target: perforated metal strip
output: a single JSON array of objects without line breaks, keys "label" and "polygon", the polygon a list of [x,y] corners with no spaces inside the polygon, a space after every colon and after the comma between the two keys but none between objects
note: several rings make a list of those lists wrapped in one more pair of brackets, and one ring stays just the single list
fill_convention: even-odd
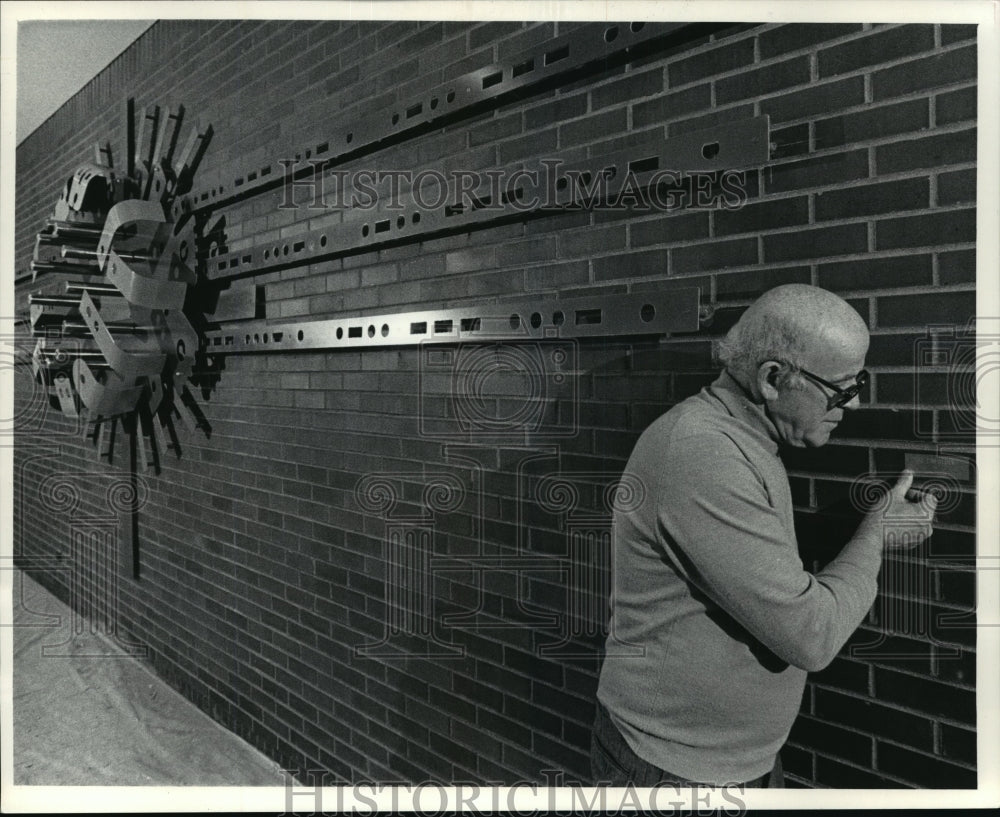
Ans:
[{"label": "perforated metal strip", "polygon": [[[586,72],[604,70],[616,62],[663,45],[679,44],[727,28],[727,23],[633,23],[586,24],[565,35],[550,39],[512,57],[506,62],[493,64],[438,86],[393,108],[370,113],[359,120],[333,123],[294,154],[295,161],[311,161],[318,164],[313,167],[304,166],[297,178],[312,176],[323,163],[328,165],[378,149],[389,140],[398,140],[413,131],[479,111],[489,102],[497,103],[508,94],[517,91],[520,97],[534,86],[545,87],[563,77],[582,78]],[[275,163],[269,163],[234,176],[231,181],[220,179],[175,203],[175,217],[182,211],[210,209],[281,184],[283,168]]]},{"label": "perforated metal strip", "polygon": [[[495,191],[478,191],[476,196],[460,195],[446,175],[440,174],[450,185],[440,207],[419,207],[412,201],[393,207],[383,201],[376,210],[345,210],[341,222],[277,241],[269,241],[206,259],[206,273],[209,279],[256,275],[279,268],[311,262],[361,247],[367,248],[401,240],[424,238],[439,232],[460,230],[544,209],[561,209],[584,202],[599,176],[605,180],[599,191],[604,199],[616,197],[626,184],[645,189],[659,178],[670,183],[678,177],[669,175],[672,169],[718,171],[765,163],[769,155],[769,123],[767,115],[713,129],[684,134],[665,140],[659,136],[635,147],[583,161],[561,164],[553,174],[545,167],[496,169],[497,178],[517,180],[517,188],[503,192],[504,202],[492,201]],[[551,157],[549,168],[560,162],[559,157]],[[669,210],[670,201],[658,204]],[[537,182],[532,182],[531,173],[537,173]],[[252,234],[242,240],[254,242]]]},{"label": "perforated metal strip", "polygon": [[533,340],[659,334],[697,331],[699,327],[699,288],[675,288],[667,292],[550,300],[528,299],[455,308],[304,322],[255,322],[206,333],[206,351],[211,354],[235,354],[305,350],[401,346],[462,341],[511,342]]}]

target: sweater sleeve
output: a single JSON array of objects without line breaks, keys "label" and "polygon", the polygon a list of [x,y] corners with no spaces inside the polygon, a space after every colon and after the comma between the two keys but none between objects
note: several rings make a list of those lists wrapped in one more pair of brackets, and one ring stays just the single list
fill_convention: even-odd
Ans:
[{"label": "sweater sleeve", "polygon": [[722,434],[702,433],[671,442],[669,478],[662,481],[656,521],[675,563],[686,577],[783,661],[807,671],[817,671],[829,664],[870,609],[876,594],[876,578],[881,562],[881,546],[870,537],[856,536],[827,567],[814,576],[803,568],[796,542],[768,494],[763,478],[736,443]]}]

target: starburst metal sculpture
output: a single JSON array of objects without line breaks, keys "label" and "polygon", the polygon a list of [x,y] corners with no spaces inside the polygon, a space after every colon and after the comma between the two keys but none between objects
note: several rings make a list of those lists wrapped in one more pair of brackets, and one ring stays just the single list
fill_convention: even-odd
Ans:
[{"label": "starburst metal sculpture", "polygon": [[67,181],[45,227],[38,233],[31,264],[33,279],[67,277],[63,284],[29,296],[29,320],[36,342],[32,359],[35,378],[48,386],[61,411],[72,418],[86,414],[85,432],[111,460],[117,423],[136,433],[138,459],[144,469],[152,462],[158,469],[161,456],[171,447],[179,454],[176,419],[192,430],[199,426],[197,407],[189,387],[200,337],[184,311],[190,289],[197,283],[195,217],[180,197],[188,192],[211,137],[212,129],[195,122],[181,151],[177,150],[184,119],[184,107],[172,111],[153,106],[142,111],[137,123],[132,99],[126,104],[127,136],[122,168],[115,166],[110,143],[95,146],[95,161],[81,165]]}]

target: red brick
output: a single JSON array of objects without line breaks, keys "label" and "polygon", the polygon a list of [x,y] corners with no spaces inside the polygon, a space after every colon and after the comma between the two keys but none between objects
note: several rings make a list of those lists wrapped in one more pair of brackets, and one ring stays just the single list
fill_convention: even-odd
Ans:
[{"label": "red brick", "polygon": [[[975,535],[969,532],[941,529],[937,529],[931,539],[931,553],[942,558],[953,558],[968,559],[975,556]],[[974,675],[967,675],[965,681],[967,683],[973,683]]]},{"label": "red brick", "polygon": [[910,440],[919,439],[918,429],[930,426],[930,412],[898,409],[875,409],[864,408],[846,413],[837,430],[837,435],[841,437],[877,440]]},{"label": "red brick", "polygon": [[941,441],[962,442],[968,443],[975,441],[977,429],[984,427],[991,428],[990,421],[980,421],[980,414],[968,408],[964,408],[960,411],[938,411],[938,432],[937,436]]},{"label": "red brick", "polygon": [[930,716],[945,717],[969,724],[976,724],[976,708],[975,693],[970,690],[879,667],[875,667],[875,682],[876,696],[880,701],[895,703],[924,713]]},{"label": "red brick", "polygon": [[621,104],[626,101],[642,97],[647,97],[660,94],[664,88],[663,69],[658,67],[652,70],[631,73],[624,79],[609,83],[595,88],[590,92],[591,102],[591,109],[595,111],[610,105]]},{"label": "red brick", "polygon": [[723,44],[683,59],[668,63],[667,70],[670,88],[674,88],[716,75],[727,73],[754,63],[754,38],[748,38],[743,40]]},{"label": "red brick", "polygon": [[483,124],[469,129],[469,147],[485,144],[489,144],[513,136],[521,134],[524,129],[522,111],[517,111],[511,114],[491,119]]},{"label": "red brick", "polygon": [[976,211],[972,209],[962,209],[881,220],[876,223],[876,246],[878,250],[959,243],[974,242],[976,237]]},{"label": "red brick", "polygon": [[758,38],[761,58],[768,59],[787,52],[806,48],[861,31],[863,27],[859,24],[832,24],[807,23],[803,24],[786,24],[761,33]]},{"label": "red brick", "polygon": [[935,97],[936,113],[936,124],[941,125],[976,119],[977,112],[977,85],[966,88],[940,94]]},{"label": "red brick", "polygon": [[519,22],[494,21],[477,25],[468,34],[470,48],[474,50],[522,30],[523,24]]},{"label": "red brick", "polygon": [[696,131],[725,127],[733,122],[748,119],[754,116],[753,106],[749,103],[737,106],[725,108],[714,112],[670,123],[668,127],[668,132],[671,137],[681,134]]},{"label": "red brick", "polygon": [[495,248],[491,247],[453,251],[446,255],[446,270],[451,273],[487,269],[497,267],[497,253]]},{"label": "red brick", "polygon": [[850,152],[837,153],[818,156],[808,159],[776,164],[765,168],[765,186],[768,193],[782,192],[864,179],[868,178],[868,162],[867,151],[858,150]]},{"label": "red brick", "polygon": [[900,787],[901,784],[888,780],[882,775],[876,772],[860,768],[855,765],[848,764],[817,754],[816,759],[816,781],[821,785],[834,788],[879,789],[890,787]]},{"label": "red brick", "polygon": [[733,76],[721,79],[716,82],[716,102],[720,105],[750,97],[761,96],[790,87],[808,82],[810,78],[809,57],[801,56],[752,70],[745,71]]},{"label": "red brick", "polygon": [[976,39],[977,35],[977,26],[974,24],[941,24],[941,40],[942,46],[947,46],[957,42]]},{"label": "red brick", "polygon": [[976,133],[975,129],[886,144],[876,148],[876,166],[878,174],[899,172],[921,168],[933,167],[938,168],[946,165],[967,162],[974,162],[976,158]]},{"label": "red brick", "polygon": [[792,788],[796,778],[809,781],[813,780],[813,754],[809,751],[798,747],[791,743],[787,743],[781,750],[781,755],[786,787]]},{"label": "red brick", "polygon": [[593,260],[594,281],[603,281],[666,274],[668,270],[667,250],[655,250],[657,251],[637,252]]},{"label": "red brick", "polygon": [[660,244],[708,238],[709,228],[709,213],[704,212],[665,216],[630,224],[629,229],[631,246],[636,248],[653,244]]},{"label": "red brick", "polygon": [[948,173],[943,173],[938,176],[938,182],[937,205],[942,206],[961,203],[976,203],[976,168],[970,168]]},{"label": "red brick", "polygon": [[745,238],[676,248],[671,251],[671,266],[670,270],[672,274],[695,272],[756,264],[758,259],[756,238]]},{"label": "red brick", "polygon": [[[872,737],[807,715],[800,715],[793,725],[789,739],[800,746],[821,751],[844,759],[865,762],[871,757],[873,741]],[[849,724],[855,728],[868,728],[857,724]]]},{"label": "red brick", "polygon": [[[941,569],[937,575],[939,590],[936,600],[960,606],[972,610],[976,605],[976,575],[973,570],[963,571],[956,569]],[[970,494],[959,494],[957,500],[950,496],[941,506],[945,508],[953,507],[963,512],[964,520],[954,520],[953,524],[974,524],[975,511],[974,507],[961,508],[962,504],[973,505],[974,496]]]},{"label": "red brick", "polygon": [[975,282],[976,274],[975,249],[941,253],[938,262],[940,283],[944,285]]},{"label": "red brick", "polygon": [[810,283],[811,277],[809,267],[792,267],[723,274],[716,275],[716,300],[722,302],[733,300],[752,300],[764,292],[776,286],[791,283]]},{"label": "red brick", "polygon": [[820,50],[818,54],[819,71],[822,77],[827,77],[842,73],[904,57],[934,48],[934,27],[930,24],[917,24],[897,27],[868,34],[851,40],[845,43]]},{"label": "red brick", "polygon": [[813,85],[808,88],[760,101],[761,114],[769,114],[773,122],[780,122],[797,119],[802,119],[831,111],[863,104],[865,100],[864,77],[857,76],[841,80]]},{"label": "red brick", "polygon": [[557,96],[555,100],[535,107],[529,107],[524,112],[525,129],[532,130],[581,116],[587,112],[588,102],[586,93],[579,93],[571,96]]},{"label": "red brick", "polygon": [[838,656],[832,663],[818,673],[814,673],[809,677],[812,683],[838,690],[856,693],[860,695],[867,695],[869,678],[868,664]]},{"label": "red brick", "polygon": [[911,751],[899,746],[880,742],[877,747],[878,765],[879,770],[887,772],[924,788],[935,789],[974,789],[977,785],[977,775],[975,770],[960,766],[929,755]]},{"label": "red brick", "polygon": [[932,284],[932,259],[930,255],[907,255],[899,256],[869,258],[819,265],[818,282],[821,287],[835,291],[847,291],[861,289],[875,289],[927,285]]},{"label": "red brick", "polygon": [[711,104],[711,87],[709,82],[678,91],[660,95],[653,99],[633,106],[633,127],[639,128],[672,120],[693,112],[708,109]]},{"label": "red brick", "polygon": [[910,93],[914,93],[965,80],[974,80],[977,75],[976,46],[963,47],[941,54],[909,62],[890,68],[875,72],[872,77],[873,96],[876,101]]},{"label": "red brick", "polygon": [[555,150],[557,145],[557,128],[553,128],[501,143],[498,150],[500,164],[508,165],[518,160],[533,157],[541,157]]},{"label": "red brick", "polygon": [[772,229],[780,229],[808,223],[809,211],[807,196],[785,198],[770,200],[748,204],[738,209],[717,211],[714,215],[714,231],[717,236],[724,236],[745,233],[756,233]]},{"label": "red brick", "polygon": [[618,108],[596,115],[589,116],[571,123],[560,125],[559,130],[559,143],[561,148],[590,143],[605,138],[607,134],[625,131],[627,126],[627,112],[625,108]]},{"label": "red brick", "polygon": [[868,455],[866,449],[850,446],[841,446],[831,443],[819,449],[790,449],[782,451],[782,458],[788,468],[806,472],[833,473],[854,477],[868,471]]},{"label": "red brick", "polygon": [[623,251],[626,245],[626,227],[622,225],[612,225],[607,227],[565,231],[558,236],[559,258],[569,258]]},{"label": "red brick", "polygon": [[589,279],[589,265],[585,260],[571,263],[551,264],[539,267],[533,267],[523,271],[526,291],[531,291],[560,288],[568,285],[586,283]]},{"label": "red brick", "polygon": [[764,236],[764,260],[769,263],[780,261],[817,258],[846,254],[861,253],[867,250],[867,226],[859,223],[804,230],[793,233],[783,233]]},{"label": "red brick", "polygon": [[497,48],[498,58],[502,61],[507,62],[518,63],[522,57],[532,56],[541,53],[540,44],[552,39],[555,35],[555,25],[551,22],[542,22],[538,23],[529,23],[523,32],[517,33],[498,43]]},{"label": "red brick", "polygon": [[504,244],[496,249],[496,257],[497,265],[502,268],[507,266],[552,260],[555,256],[556,239],[551,237],[541,238]]},{"label": "red brick", "polygon": [[970,764],[975,764],[977,759],[977,735],[974,730],[964,729],[943,722],[940,726],[941,738],[941,753],[944,758]]},{"label": "red brick", "polygon": [[929,206],[929,180],[925,178],[911,178],[888,182],[853,186],[849,189],[821,192],[815,198],[816,221],[847,218],[910,210],[925,209]]}]

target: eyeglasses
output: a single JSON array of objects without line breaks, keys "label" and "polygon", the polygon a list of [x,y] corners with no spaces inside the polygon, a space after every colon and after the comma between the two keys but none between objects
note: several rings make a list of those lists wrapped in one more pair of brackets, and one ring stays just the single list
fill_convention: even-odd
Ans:
[{"label": "eyeglasses", "polygon": [[867,384],[870,376],[867,370],[861,370],[856,376],[856,382],[847,388],[843,389],[800,367],[799,372],[815,382],[833,390],[835,394],[828,396],[827,411],[831,410],[845,405],[855,398]]}]

